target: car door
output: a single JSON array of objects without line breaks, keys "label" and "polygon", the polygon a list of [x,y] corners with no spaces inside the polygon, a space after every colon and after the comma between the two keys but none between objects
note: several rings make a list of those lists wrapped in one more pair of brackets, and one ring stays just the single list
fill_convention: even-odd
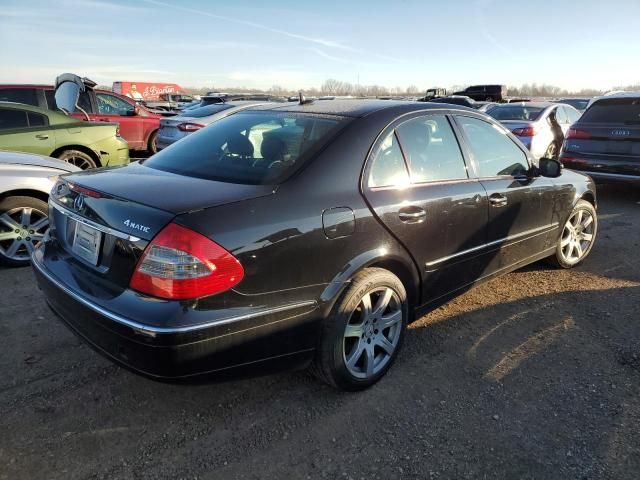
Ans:
[{"label": "car door", "polygon": [[557,224],[552,223],[555,187],[552,179],[531,175],[531,163],[525,149],[505,128],[482,118],[460,114],[454,117],[464,137],[464,144],[488,196],[488,223],[487,230],[488,240],[487,247],[492,250],[499,250],[501,254],[493,259],[486,273],[491,273],[509,267],[546,249],[554,237],[550,234],[558,228]]},{"label": "car door", "polygon": [[363,185],[366,197],[377,216],[391,233],[412,255],[421,273],[423,285],[422,296],[424,303],[443,296],[474,281],[480,273],[478,251],[486,244],[487,198],[484,188],[469,170],[447,115],[442,114],[420,114],[411,118],[402,120],[388,127],[374,147],[367,163]]},{"label": "car door", "polygon": [[96,120],[101,121],[118,123],[120,127],[120,136],[125,139],[131,149],[142,149],[146,148],[143,132],[143,120],[136,114],[135,105],[115,95],[102,92],[96,92],[97,110]]},{"label": "car door", "polygon": [[55,149],[55,138],[49,126],[48,118],[42,114],[18,109],[8,108],[0,108],[0,149],[32,153],[49,156]]}]

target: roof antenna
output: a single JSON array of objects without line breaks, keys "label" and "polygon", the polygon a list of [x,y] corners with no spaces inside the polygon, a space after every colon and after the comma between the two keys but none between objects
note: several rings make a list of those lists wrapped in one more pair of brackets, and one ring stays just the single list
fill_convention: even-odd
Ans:
[{"label": "roof antenna", "polygon": [[313,99],[306,99],[303,94],[302,91],[299,91],[299,105],[303,105],[313,103]]}]

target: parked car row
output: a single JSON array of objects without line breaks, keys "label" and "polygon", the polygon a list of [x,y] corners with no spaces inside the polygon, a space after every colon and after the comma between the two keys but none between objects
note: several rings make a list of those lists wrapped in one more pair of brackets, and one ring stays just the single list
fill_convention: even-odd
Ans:
[{"label": "parked car row", "polygon": [[[110,91],[95,89],[96,84],[91,80],[72,75],[64,78],[71,78],[82,86],[77,104],[69,113],[74,117],[83,120],[90,121],[113,122],[119,126],[119,134],[127,143],[130,150],[156,152],[156,138],[159,127],[161,116],[150,111],[145,107],[140,105],[130,98]],[[12,102],[34,106],[55,111],[57,107],[55,99],[55,85],[0,85],[0,102]]]}]

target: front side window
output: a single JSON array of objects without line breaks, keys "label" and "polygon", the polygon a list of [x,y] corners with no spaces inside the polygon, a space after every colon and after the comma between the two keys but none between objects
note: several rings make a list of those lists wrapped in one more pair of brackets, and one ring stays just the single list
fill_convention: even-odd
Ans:
[{"label": "front side window", "polygon": [[13,129],[24,128],[28,127],[28,123],[27,116],[26,112],[20,110],[8,109],[0,109],[0,130],[8,130]]},{"label": "front side window", "polygon": [[377,146],[372,155],[371,165],[369,170],[368,185],[370,187],[404,186],[410,183],[409,177],[403,156],[394,131],[391,131]]},{"label": "front side window", "polygon": [[116,115],[123,116],[130,115],[134,108],[132,104],[113,95],[98,93],[96,95],[98,106],[98,113],[104,115]]},{"label": "front side window", "polygon": [[452,129],[445,115],[430,115],[415,118],[401,124],[396,130],[410,169],[412,183],[418,183],[436,181],[468,179],[466,166],[459,146]]},{"label": "front side window", "polygon": [[525,153],[512,141],[504,130],[497,126],[479,119],[465,116],[457,116],[457,121],[460,125],[468,142],[470,150],[477,163],[481,177],[490,177],[510,175],[515,176],[521,176],[526,174],[529,167]]},{"label": "front side window", "polygon": [[348,120],[341,117],[267,111],[261,112],[252,111],[234,114],[218,121],[161,151],[144,162],[145,166],[182,175],[231,183],[262,185],[274,185],[282,182],[298,169],[333,137]]}]

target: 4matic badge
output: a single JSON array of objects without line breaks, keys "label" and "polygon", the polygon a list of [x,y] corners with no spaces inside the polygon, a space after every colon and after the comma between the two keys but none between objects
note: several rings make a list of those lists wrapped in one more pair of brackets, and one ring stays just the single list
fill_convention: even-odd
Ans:
[{"label": "4matic badge", "polygon": [[149,233],[150,227],[148,227],[138,223],[136,223],[128,219],[123,222],[125,226],[129,227],[129,228],[147,233]]}]

